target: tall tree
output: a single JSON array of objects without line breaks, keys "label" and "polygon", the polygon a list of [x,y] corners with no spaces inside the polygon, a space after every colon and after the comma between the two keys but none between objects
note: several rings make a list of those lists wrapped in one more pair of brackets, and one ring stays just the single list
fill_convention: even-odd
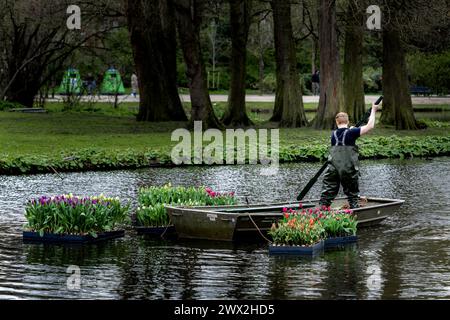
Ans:
[{"label": "tall tree", "polygon": [[279,0],[273,0],[271,4],[273,12],[275,48],[276,56],[276,74],[277,84],[274,113],[270,121],[279,121],[281,127],[301,127],[307,125],[306,115],[304,109],[299,74],[297,69],[295,44],[293,36],[291,17],[291,5],[289,1]]},{"label": "tall tree", "polygon": [[[39,89],[50,81],[58,71],[62,69],[68,57],[72,55],[74,51],[87,46],[90,40],[102,38],[112,27],[107,27],[100,29],[94,26],[99,23],[99,12],[97,6],[83,3],[81,9],[83,13],[83,33],[66,28],[68,0],[63,1],[51,0],[0,0],[1,13],[0,19],[0,99],[18,102],[28,107],[32,107]],[[104,3],[105,11],[108,5]]]},{"label": "tall tree", "polygon": [[160,0],[127,0],[126,12],[133,54],[139,80],[140,98],[140,107],[137,119],[141,121],[186,121],[187,119],[180,100],[177,87],[176,56],[176,29],[172,1]]},{"label": "tall tree", "polygon": [[399,31],[394,28],[386,27],[383,31],[383,73],[382,82],[384,98],[383,105],[383,110],[381,120],[382,124],[395,125],[396,129],[405,129],[410,130],[419,129],[414,114],[410,92],[408,76],[405,58],[405,53]]},{"label": "tall tree", "polygon": [[253,20],[250,27],[248,43],[248,49],[251,54],[258,59],[258,89],[261,96],[266,90],[265,78],[266,60],[266,55],[267,51],[274,47],[273,42],[273,25],[272,21],[271,8],[269,3],[253,1],[252,4]]},{"label": "tall tree", "polygon": [[230,10],[231,40],[232,40],[231,63],[231,67],[230,92],[228,100],[228,107],[222,119],[223,123],[228,126],[239,127],[245,127],[251,125],[252,123],[247,114],[246,109],[246,79],[247,47],[248,37],[250,25],[249,6],[249,0],[229,0]]},{"label": "tall tree", "polygon": [[320,97],[318,109],[314,125],[315,129],[331,129],[335,127],[335,116],[339,111],[343,101],[342,90],[341,73],[339,57],[336,17],[336,5],[335,0],[320,0],[319,17],[319,35],[320,57]]},{"label": "tall tree", "polygon": [[187,76],[189,80],[189,85],[192,109],[191,114],[191,123],[194,121],[202,121],[204,127],[215,128],[222,127],[214,112],[207,85],[207,77],[206,70],[202,55],[202,51],[200,43],[200,27],[204,0],[175,0],[176,16],[179,38],[184,58],[187,68]]},{"label": "tall tree", "polygon": [[365,112],[365,100],[363,74],[363,54],[364,22],[363,7],[360,0],[349,0],[347,7],[347,16],[345,28],[343,76],[344,109],[349,115],[351,121],[358,122],[363,116]]},{"label": "tall tree", "polygon": [[[393,125],[398,129],[418,129],[418,125],[414,115],[405,56],[406,54],[404,40],[408,37],[407,33],[411,27],[410,21],[414,19],[419,26],[423,23],[427,12],[426,5],[423,10],[418,11],[417,9],[424,5],[424,0],[415,0],[411,1],[401,0],[395,0],[386,4],[385,11],[391,15],[383,20],[383,69],[382,84],[384,96],[382,117],[380,119],[383,124],[389,125]],[[401,33],[406,33],[403,37]]]}]

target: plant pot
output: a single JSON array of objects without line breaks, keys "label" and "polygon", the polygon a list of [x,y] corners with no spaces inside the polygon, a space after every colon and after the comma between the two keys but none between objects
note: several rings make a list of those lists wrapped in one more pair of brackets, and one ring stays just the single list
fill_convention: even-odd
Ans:
[{"label": "plant pot", "polygon": [[115,231],[101,233],[95,238],[90,235],[62,235],[58,234],[46,233],[41,237],[39,232],[33,232],[23,231],[23,242],[42,243],[53,243],[57,244],[59,243],[63,244],[64,243],[81,244],[94,243],[114,239],[123,237],[125,234],[125,230],[121,230]]},{"label": "plant pot", "polygon": [[147,235],[153,237],[157,237],[159,238],[164,235],[164,237],[172,237],[176,236],[176,232],[175,228],[172,224],[171,226],[161,227],[140,226],[135,226],[134,228],[139,235]]},{"label": "plant pot", "polygon": [[341,237],[329,238],[324,241],[325,243],[325,249],[329,249],[334,248],[341,247],[348,244],[356,243],[358,239],[358,237],[356,236],[344,236],[346,237]]},{"label": "plant pot", "polygon": [[323,252],[324,248],[324,241],[321,241],[311,246],[302,247],[302,246],[275,245],[269,245],[269,254],[274,255],[297,255],[312,256],[320,253]]}]

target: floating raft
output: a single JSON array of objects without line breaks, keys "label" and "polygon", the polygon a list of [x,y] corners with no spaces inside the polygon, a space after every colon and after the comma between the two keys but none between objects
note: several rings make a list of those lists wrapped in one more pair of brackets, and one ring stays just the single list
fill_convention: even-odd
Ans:
[{"label": "floating raft", "polygon": [[324,240],[325,249],[329,249],[338,248],[344,246],[348,244],[356,243],[358,241],[358,237],[356,236],[345,236],[347,237],[343,237],[329,238]]},{"label": "floating raft", "polygon": [[126,231],[120,230],[116,231],[101,233],[96,237],[89,235],[82,236],[80,235],[65,235],[45,233],[41,238],[39,232],[33,232],[23,231],[23,242],[46,243],[58,243],[62,244],[66,243],[75,244],[82,244],[95,243],[114,239],[124,237]]},{"label": "floating raft", "polygon": [[160,237],[162,236],[167,237],[171,237],[175,235],[176,235],[175,228],[172,224],[172,226],[164,227],[151,227],[135,225],[134,228],[139,235],[148,235],[154,237]]},{"label": "floating raft", "polygon": [[296,246],[270,245],[269,248],[269,254],[272,255],[294,255],[309,256],[313,256],[322,253],[324,250],[325,244],[324,246],[324,241],[321,241],[316,244],[312,246],[304,247],[300,246]]}]

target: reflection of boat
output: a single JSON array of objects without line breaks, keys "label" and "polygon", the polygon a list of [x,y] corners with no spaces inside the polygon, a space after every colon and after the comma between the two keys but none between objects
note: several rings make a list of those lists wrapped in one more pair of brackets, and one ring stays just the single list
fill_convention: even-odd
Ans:
[{"label": "reflection of boat", "polygon": [[[277,203],[275,204],[264,204],[210,207],[177,207],[167,206],[168,212],[175,227],[179,238],[200,239],[229,241],[238,240],[262,239],[258,232],[266,233],[271,228],[272,224],[282,217],[283,208],[299,209],[299,203]],[[378,224],[385,219],[404,203],[403,200],[372,198],[368,198],[363,207],[353,210],[357,216],[359,228]],[[318,206],[318,200],[309,200],[303,202],[303,208],[312,208]],[[339,198],[333,204],[333,209],[341,209],[345,204],[347,199]]]}]

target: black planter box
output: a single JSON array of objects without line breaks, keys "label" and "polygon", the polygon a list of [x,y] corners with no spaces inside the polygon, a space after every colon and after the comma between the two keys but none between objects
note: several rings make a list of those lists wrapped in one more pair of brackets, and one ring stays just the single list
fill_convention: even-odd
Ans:
[{"label": "black planter box", "polygon": [[270,245],[269,248],[269,254],[272,255],[295,255],[312,256],[323,252],[324,248],[324,241],[321,241],[316,244],[312,246],[307,247],[297,246],[284,246]]},{"label": "black planter box", "polygon": [[174,226],[162,227],[157,227],[139,226],[135,226],[134,228],[139,235],[147,235],[153,237],[160,237],[164,235],[164,237],[172,237],[176,236],[176,231]]},{"label": "black planter box", "polygon": [[82,235],[65,235],[45,233],[41,238],[39,232],[33,232],[23,231],[23,242],[46,243],[64,243],[79,244],[94,243],[114,239],[123,237],[125,234],[125,230],[118,230],[120,231],[115,231],[99,233],[97,239],[90,235],[80,236]]},{"label": "black planter box", "polygon": [[347,237],[343,237],[329,238],[325,240],[325,249],[329,249],[341,247],[345,245],[355,243],[358,241],[358,237],[356,236],[345,236]]}]

